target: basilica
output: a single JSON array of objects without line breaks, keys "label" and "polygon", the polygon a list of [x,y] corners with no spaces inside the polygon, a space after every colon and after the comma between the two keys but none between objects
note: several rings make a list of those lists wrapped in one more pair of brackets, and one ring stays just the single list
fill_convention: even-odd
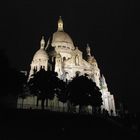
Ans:
[{"label": "basilica", "polygon": [[[85,59],[83,56],[83,52],[79,50],[78,46],[77,48],[74,44],[72,39],[64,30],[63,24],[64,25],[62,18],[60,17],[58,21],[58,24],[57,31],[55,32],[48,38],[46,42],[44,41],[46,40],[43,36],[40,42],[40,47],[38,51],[34,54],[30,67],[30,73],[29,71],[28,81],[31,79],[35,71],[39,71],[42,68],[46,70],[53,70],[58,73],[58,77],[63,80],[66,81],[72,80],[75,76],[77,72],[81,75],[83,75],[87,74],[89,78],[93,80],[99,88],[102,94],[103,104],[100,108],[107,110],[110,114],[112,111],[114,115],[116,115],[114,99],[114,96],[109,92],[105,78],[101,73],[96,60],[94,56],[92,55],[91,54],[92,48],[87,44],[85,51],[86,51],[86,55]],[[24,104],[21,98],[18,98],[17,108],[21,108],[21,101],[23,103],[22,108],[35,108],[36,99],[37,97],[30,96],[25,99],[24,100]],[[67,103],[63,104],[59,101],[58,100],[56,96],[55,96],[53,100],[49,100],[48,103],[48,107],[49,107],[55,110],[59,109],[63,106],[64,109],[67,110]],[[89,113],[91,109],[91,106],[88,107]]]}]

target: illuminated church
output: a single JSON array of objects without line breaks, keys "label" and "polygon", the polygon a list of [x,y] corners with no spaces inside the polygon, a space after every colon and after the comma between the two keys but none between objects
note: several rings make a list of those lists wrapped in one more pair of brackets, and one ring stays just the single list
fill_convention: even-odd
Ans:
[{"label": "illuminated church", "polygon": [[[58,77],[63,80],[66,81],[72,80],[73,76],[74,78],[77,72],[81,75],[83,75],[87,74],[89,78],[91,78],[96,84],[99,87],[102,94],[103,104],[101,108],[103,109],[103,108],[107,110],[110,114],[112,110],[114,115],[116,114],[115,108],[114,97],[108,90],[107,84],[104,76],[100,74],[100,70],[98,66],[97,62],[93,55],[91,55],[91,49],[89,45],[86,46],[86,59],[83,58],[83,52],[80,51],[77,46],[74,45],[73,41],[69,35],[64,31],[62,18],[60,17],[58,21],[58,27],[56,32],[51,35],[46,44],[43,36],[40,42],[40,47],[38,51],[34,54],[33,59],[30,66],[30,70],[28,80],[31,78],[34,73],[34,71],[38,71],[42,68],[46,70],[53,70],[58,73]],[[67,102],[65,105],[58,101],[57,97],[55,96],[53,100],[49,100],[48,103],[48,107],[52,107],[55,109],[63,106],[66,110],[67,108]],[[23,106],[28,104],[28,107],[26,106],[26,108],[30,107],[34,108],[32,107],[34,106],[36,101],[36,97],[28,97],[24,100],[24,104]],[[19,97],[18,102],[18,106],[21,102],[21,99]],[[88,109],[91,110],[91,108],[89,105]]]}]

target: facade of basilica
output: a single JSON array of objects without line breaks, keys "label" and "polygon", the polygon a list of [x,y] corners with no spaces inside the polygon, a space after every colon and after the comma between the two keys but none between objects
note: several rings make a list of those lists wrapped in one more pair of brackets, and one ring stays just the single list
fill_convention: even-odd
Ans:
[{"label": "facade of basilica", "polygon": [[[42,68],[46,70],[53,70],[58,73],[58,77],[63,80],[66,81],[72,80],[73,76],[74,78],[77,72],[81,75],[83,75],[87,74],[89,78],[91,78],[96,84],[99,87],[102,94],[103,104],[101,108],[102,108],[106,109],[109,113],[113,112],[114,116],[116,113],[115,108],[114,97],[108,90],[107,84],[103,75],[101,75],[96,59],[91,54],[91,49],[89,45],[87,45],[86,50],[86,58],[83,58],[83,53],[77,48],[79,47],[74,46],[73,40],[71,38],[65,31],[64,33],[63,22],[60,16],[58,23],[58,27],[56,32],[48,39],[47,43],[45,43],[45,40],[43,36],[40,42],[40,47],[38,51],[34,54],[33,59],[30,66],[31,68],[29,74],[28,80],[31,80],[30,79],[34,73],[34,71],[38,71]],[[55,109],[56,109],[63,106],[67,111],[67,102],[66,104],[62,104],[61,102],[57,100],[57,97],[54,97],[54,99],[48,101],[48,107]],[[36,97],[26,97],[28,98],[24,99],[24,103],[22,106],[23,108],[27,108],[31,107],[34,108],[36,101]],[[20,108],[21,100],[23,99],[19,98],[17,107]],[[88,108],[90,113],[91,108],[90,105]]]}]

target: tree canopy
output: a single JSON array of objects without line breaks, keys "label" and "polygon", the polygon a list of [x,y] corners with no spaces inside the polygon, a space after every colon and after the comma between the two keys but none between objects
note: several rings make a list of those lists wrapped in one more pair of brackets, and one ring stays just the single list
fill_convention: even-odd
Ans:
[{"label": "tree canopy", "polygon": [[56,90],[58,86],[59,78],[57,77],[57,73],[52,71],[46,71],[43,69],[41,69],[41,70],[35,73],[33,77],[29,82],[30,87],[31,91],[31,92],[33,95],[37,95],[38,99],[39,99],[43,102],[41,103],[42,105],[42,109],[44,109],[44,102],[46,98],[46,100],[49,99],[53,99],[54,97],[55,92],[56,94]]},{"label": "tree canopy", "polygon": [[72,104],[76,106],[77,105],[79,105],[81,109],[82,106],[87,106],[89,105],[97,107],[98,106],[99,108],[102,104],[101,91],[100,93],[99,89],[93,81],[86,76],[77,76],[69,83],[68,88],[68,98]]}]

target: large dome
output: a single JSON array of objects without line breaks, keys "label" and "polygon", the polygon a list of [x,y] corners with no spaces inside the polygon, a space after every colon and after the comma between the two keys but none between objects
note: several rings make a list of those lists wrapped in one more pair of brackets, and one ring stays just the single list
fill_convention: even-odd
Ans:
[{"label": "large dome", "polygon": [[64,33],[63,26],[63,22],[60,16],[60,19],[58,21],[58,28],[56,32],[54,33],[53,33],[51,45],[54,47],[61,47],[62,49],[66,48],[67,49],[74,49],[74,45],[72,40],[70,36],[65,32]]},{"label": "large dome", "polygon": [[61,42],[67,43],[71,43],[69,44],[73,45],[73,42],[70,36],[65,32],[61,31],[62,32],[58,31],[53,34],[52,42],[53,44],[56,43],[60,43],[58,42],[63,43]]},{"label": "large dome", "polygon": [[34,60],[45,59],[43,60],[48,59],[48,56],[45,50],[43,49],[39,49],[35,54],[33,58],[33,60]]}]

